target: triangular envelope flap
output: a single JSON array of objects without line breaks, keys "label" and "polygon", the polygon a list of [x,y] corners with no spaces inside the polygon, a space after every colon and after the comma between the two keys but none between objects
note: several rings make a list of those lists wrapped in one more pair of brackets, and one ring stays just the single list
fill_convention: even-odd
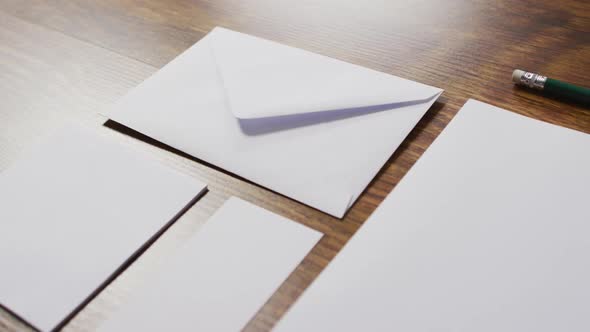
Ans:
[{"label": "triangular envelope flap", "polygon": [[410,102],[426,101],[442,91],[436,88],[299,49],[222,28],[216,28],[210,33],[209,42],[232,113],[239,119],[249,119],[358,108]]}]

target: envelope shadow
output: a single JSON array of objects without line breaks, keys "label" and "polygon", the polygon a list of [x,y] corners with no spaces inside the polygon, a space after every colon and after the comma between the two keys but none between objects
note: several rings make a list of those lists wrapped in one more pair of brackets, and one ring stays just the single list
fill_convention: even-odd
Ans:
[{"label": "envelope shadow", "polygon": [[329,122],[390,110],[397,108],[410,106],[425,103],[437,97],[438,93],[428,98],[403,102],[362,107],[321,111],[308,113],[249,119],[238,119],[241,130],[247,135],[252,136],[265,134],[280,131]]}]

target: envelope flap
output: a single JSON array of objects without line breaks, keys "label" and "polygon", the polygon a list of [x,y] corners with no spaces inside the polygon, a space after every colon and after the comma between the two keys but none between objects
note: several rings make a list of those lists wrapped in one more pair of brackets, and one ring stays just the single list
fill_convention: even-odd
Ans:
[{"label": "envelope flap", "polygon": [[210,45],[231,111],[238,119],[251,119],[383,105],[426,100],[441,92],[440,89],[295,48],[222,28],[214,28],[209,37]]}]

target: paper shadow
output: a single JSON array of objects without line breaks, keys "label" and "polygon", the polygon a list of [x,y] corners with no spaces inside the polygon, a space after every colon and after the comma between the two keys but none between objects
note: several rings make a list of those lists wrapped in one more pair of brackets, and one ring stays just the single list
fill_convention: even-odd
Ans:
[{"label": "paper shadow", "polygon": [[344,109],[330,110],[298,114],[270,117],[251,119],[238,119],[241,130],[247,135],[252,136],[266,134],[278,131],[297,128],[316,124],[330,122],[359,116],[374,113],[391,110],[397,108],[410,106],[425,103],[437,97],[438,93],[428,98],[396,103]]}]

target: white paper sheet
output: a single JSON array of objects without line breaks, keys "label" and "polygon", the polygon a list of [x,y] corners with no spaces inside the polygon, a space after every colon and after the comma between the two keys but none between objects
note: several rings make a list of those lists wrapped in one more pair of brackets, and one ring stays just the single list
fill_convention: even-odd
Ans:
[{"label": "white paper sheet", "polygon": [[120,100],[109,115],[114,120],[160,141],[280,193],[335,216],[342,217],[378,171],[441,93],[440,89],[371,70],[312,53],[217,27],[208,35]]},{"label": "white paper sheet", "polygon": [[561,331],[575,332],[590,331],[590,263],[590,210],[588,206],[588,189],[590,185],[590,135],[527,118],[480,102],[470,100],[365,224],[277,325],[275,331],[387,331],[421,332],[432,331],[524,332]]},{"label": "white paper sheet", "polygon": [[320,233],[236,198],[230,198],[207,222],[200,231],[163,266],[161,273],[150,280],[124,306],[100,327],[100,331],[240,331],[256,313],[317,242],[322,237]]},{"label": "white paper sheet", "polygon": [[0,174],[0,303],[41,330],[53,329],[89,296],[154,235],[184,210],[206,188],[203,183],[169,169],[144,157],[134,150],[90,132],[70,128],[62,131],[41,144],[6,170]]}]

